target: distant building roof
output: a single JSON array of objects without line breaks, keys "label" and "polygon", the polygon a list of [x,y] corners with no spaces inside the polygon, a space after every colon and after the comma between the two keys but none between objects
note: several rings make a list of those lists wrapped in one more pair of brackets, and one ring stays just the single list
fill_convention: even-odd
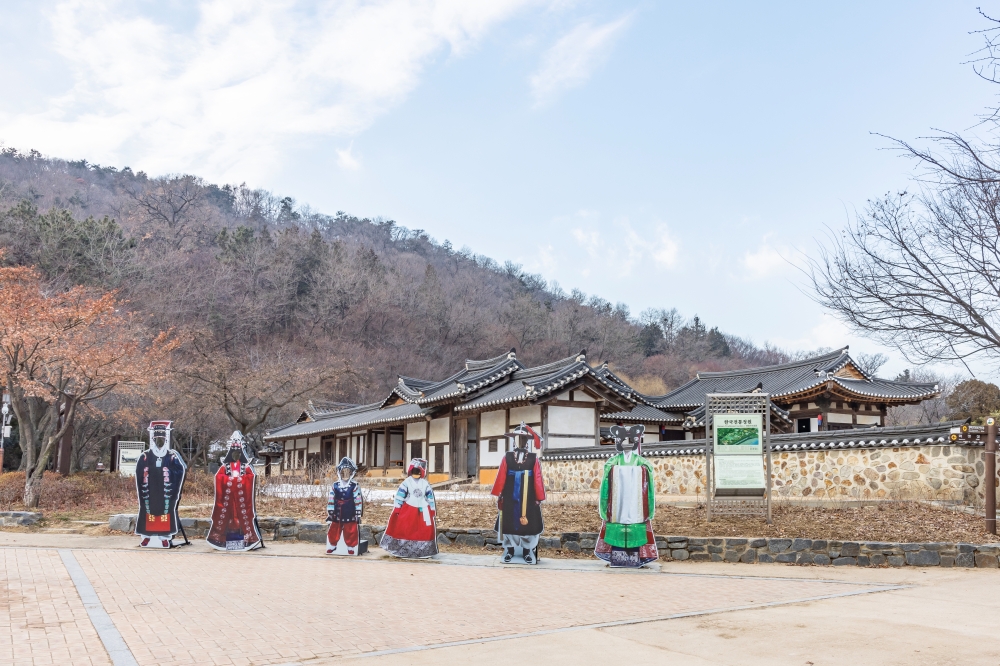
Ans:
[{"label": "distant building roof", "polygon": [[606,373],[587,365],[585,352],[544,365],[528,368],[517,360],[515,352],[511,351],[491,359],[466,361],[463,369],[447,378],[436,382],[401,376],[389,395],[381,402],[358,406],[312,402],[295,423],[284,425],[266,432],[264,440],[270,441],[369,428],[373,426],[391,426],[431,418],[449,405],[459,412],[472,412],[500,405],[534,404],[584,383],[604,399],[605,408],[627,411],[639,401],[636,393],[621,381],[609,378]]},{"label": "distant building roof", "polygon": [[900,382],[871,377],[853,361],[845,347],[830,353],[790,363],[753,369],[721,372],[700,373],[692,380],[663,396],[646,396],[647,400],[659,408],[669,411],[686,411],[704,405],[706,394],[712,393],[761,391],[770,394],[773,401],[785,405],[806,400],[828,393],[842,400],[854,401],[881,402],[892,404],[913,404],[939,394],[937,384]]},{"label": "distant building roof", "polygon": [[268,441],[403,424],[432,418],[452,407],[456,413],[480,411],[498,407],[541,403],[582,384],[603,399],[601,420],[677,425],[690,429],[704,427],[704,406],[706,393],[763,391],[772,394],[772,416],[789,425],[792,421],[786,405],[823,395],[831,395],[843,400],[903,404],[914,403],[939,394],[936,384],[906,383],[870,377],[853,362],[845,349],[792,363],[747,370],[704,373],[664,396],[648,396],[635,390],[605,364],[589,366],[584,352],[537,367],[524,367],[513,350],[490,359],[466,361],[462,369],[442,381],[433,381],[401,376],[384,401],[365,405],[311,401],[296,422],[272,429],[263,438]]}]

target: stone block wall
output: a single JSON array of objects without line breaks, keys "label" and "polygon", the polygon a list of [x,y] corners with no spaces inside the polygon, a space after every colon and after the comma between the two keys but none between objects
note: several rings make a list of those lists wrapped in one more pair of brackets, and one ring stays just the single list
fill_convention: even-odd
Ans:
[{"label": "stone block wall", "polygon": [[675,560],[754,563],[782,563],[802,565],[865,566],[922,566],[998,568],[999,544],[980,545],[964,543],[909,543],[849,542],[826,540],[774,538],[700,538],[680,536],[664,537],[667,547],[666,553],[660,544],[661,536],[656,539],[662,557],[666,555]]},{"label": "stone block wall", "polygon": [[[813,498],[834,500],[931,499],[960,502],[981,507],[984,501],[984,451],[982,447],[920,445],[915,446],[831,449],[775,452],[772,456],[772,481],[774,498]],[[705,455],[653,456],[648,457],[654,468],[656,492],[660,494],[697,496],[705,494]],[[547,490],[575,492],[599,489],[605,459],[542,461]],[[994,484],[1000,488],[1000,470]]]},{"label": "stone block wall", "polygon": [[[827,566],[922,566],[998,568],[1000,561],[1000,544],[848,542],[829,540],[774,538],[715,538],[656,535],[655,540],[661,558],[682,561],[703,561],[739,563],[778,563]],[[259,521],[264,541],[291,540],[325,544],[327,524],[284,517],[261,517]],[[598,537],[597,533],[568,532],[539,536],[539,550],[559,549],[584,556],[593,551]],[[473,528],[439,528],[437,538],[440,545],[458,544],[478,548],[489,547],[500,548],[496,531]],[[202,518],[181,518],[187,534],[190,538],[205,538],[211,522]],[[368,541],[370,546],[377,546],[385,529],[384,525],[361,525],[360,538]],[[134,529],[134,516],[127,514],[110,516],[109,527],[123,531]]]},{"label": "stone block wall", "polygon": [[34,525],[42,519],[43,514],[39,512],[15,511],[0,511],[0,526],[29,526]]}]

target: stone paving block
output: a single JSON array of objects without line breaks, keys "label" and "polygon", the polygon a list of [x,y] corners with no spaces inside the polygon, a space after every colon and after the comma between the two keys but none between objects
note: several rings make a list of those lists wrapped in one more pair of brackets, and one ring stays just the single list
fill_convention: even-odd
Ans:
[{"label": "stone paving block", "polygon": [[916,552],[910,551],[905,553],[906,564],[910,566],[938,566],[940,563],[940,553],[932,550],[921,550]]},{"label": "stone paving block", "polygon": [[135,528],[136,520],[136,514],[117,514],[109,517],[109,529],[122,532],[133,533]]},{"label": "stone paving block", "polygon": [[979,553],[975,553],[975,566],[981,568],[998,568],[998,558],[994,555]]},{"label": "stone paving block", "polygon": [[770,539],[768,546],[769,551],[774,554],[785,552],[792,544],[792,539]]}]

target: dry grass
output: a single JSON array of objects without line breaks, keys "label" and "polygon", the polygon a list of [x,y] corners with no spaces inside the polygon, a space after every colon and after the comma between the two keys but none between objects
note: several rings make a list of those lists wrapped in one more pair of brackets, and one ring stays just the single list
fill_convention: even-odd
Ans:
[{"label": "dry grass", "polygon": [[[717,517],[711,522],[706,521],[704,508],[690,509],[667,505],[658,506],[654,523],[654,532],[663,535],[802,538],[860,541],[915,542],[939,541],[985,543],[997,540],[985,530],[982,518],[935,508],[916,502],[887,502],[876,506],[841,508],[812,508],[793,505],[775,504],[773,512],[773,524],[768,526],[763,518],[749,517]],[[601,525],[596,505],[546,503],[543,509],[546,533],[553,534],[564,532],[598,532]],[[490,530],[494,525],[497,510],[487,503],[466,503],[438,502],[438,526],[443,527],[475,527]],[[369,507],[364,518],[367,524],[386,524],[390,507]]]},{"label": "dry grass", "polygon": [[[52,473],[46,473],[43,478],[41,500],[38,509],[44,513],[46,521],[85,520],[107,520],[109,515],[119,513],[134,513],[137,509],[135,479],[107,473],[81,472],[67,477]],[[23,510],[24,472],[10,472],[0,475],[0,510],[9,511]],[[185,481],[182,501],[184,505],[203,502],[211,504],[215,489],[210,476],[200,472],[190,470]]]}]

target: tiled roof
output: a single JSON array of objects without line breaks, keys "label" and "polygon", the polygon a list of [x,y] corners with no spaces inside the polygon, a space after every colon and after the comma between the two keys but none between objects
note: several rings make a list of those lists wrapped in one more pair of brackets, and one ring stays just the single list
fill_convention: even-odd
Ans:
[{"label": "tiled roof", "polygon": [[[931,425],[867,428],[819,432],[772,435],[770,439],[773,452],[777,453],[812,450],[829,450],[867,448],[891,448],[926,445],[981,446],[978,442],[953,442],[949,440],[951,428],[960,425],[964,421],[954,421]],[[642,455],[648,457],[689,455],[705,455],[706,439],[698,439],[663,443],[643,444]],[[608,458],[615,453],[613,446],[597,448],[590,446],[570,449],[557,449],[544,452],[541,458],[545,461],[575,460]]]},{"label": "tiled roof", "polygon": [[[938,395],[938,385],[931,383],[905,383],[870,377],[858,368],[849,355],[846,347],[827,354],[791,363],[754,369],[722,372],[700,373],[695,378],[668,394],[650,398],[656,406],[670,411],[689,410],[704,404],[706,393],[749,392],[758,388],[771,395],[772,401],[792,397],[826,384],[839,388],[839,393],[859,398],[900,403],[910,403]],[[834,375],[848,365],[865,379],[853,379]]]},{"label": "tiled roof", "polygon": [[343,410],[315,420],[287,425],[268,431],[264,437],[264,441],[270,441],[306,437],[331,432],[339,432],[365,428],[375,425],[392,423],[396,424],[422,420],[430,414],[432,409],[409,403],[383,408],[379,402],[354,408]]},{"label": "tiled roof", "polygon": [[601,414],[601,420],[608,422],[612,421],[633,422],[642,422],[680,425],[684,420],[686,415],[680,412],[667,412],[645,404],[638,404],[635,408],[629,411],[618,412]]},{"label": "tiled roof", "polygon": [[[692,417],[692,421],[685,427],[694,428],[705,427],[705,405],[704,404],[688,412],[686,415]],[[788,424],[792,423],[789,411],[784,409],[772,402],[771,405],[772,416],[776,417]]]},{"label": "tiled roof", "polygon": [[510,381],[493,389],[486,391],[456,406],[456,411],[469,411],[497,405],[536,400],[541,397],[551,394],[588,375],[605,388],[616,395],[626,404],[634,404],[633,391],[625,385],[607,378],[587,364],[585,353],[581,354],[538,367],[521,369],[512,373]]}]

